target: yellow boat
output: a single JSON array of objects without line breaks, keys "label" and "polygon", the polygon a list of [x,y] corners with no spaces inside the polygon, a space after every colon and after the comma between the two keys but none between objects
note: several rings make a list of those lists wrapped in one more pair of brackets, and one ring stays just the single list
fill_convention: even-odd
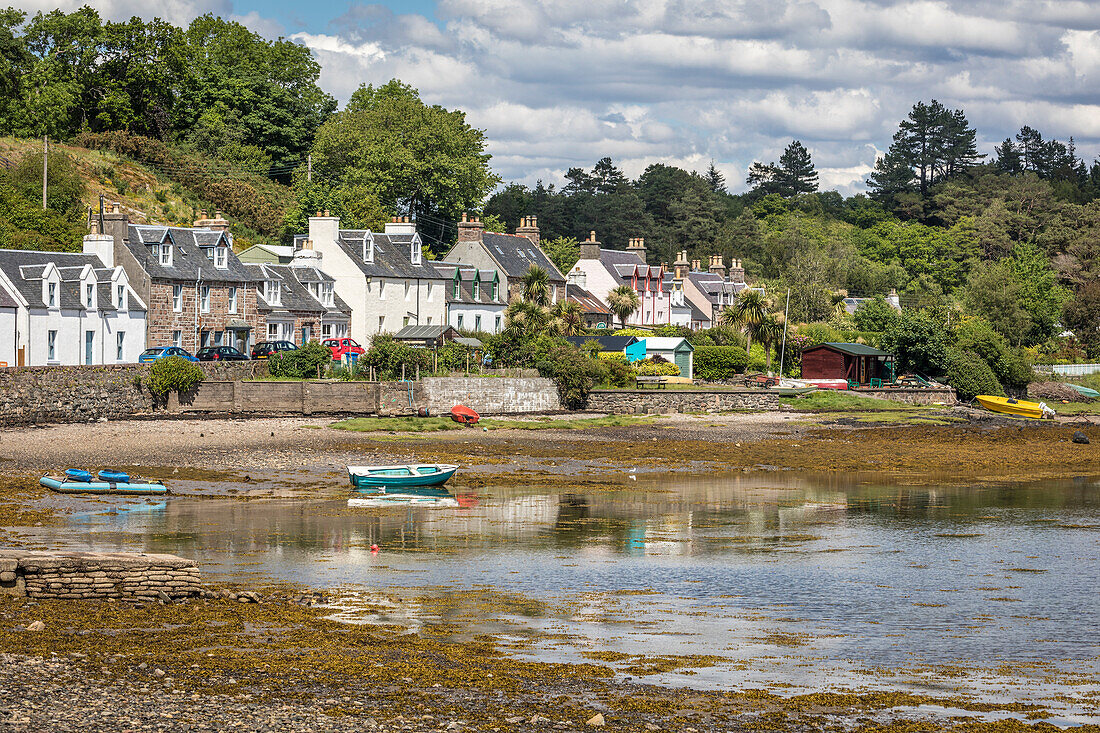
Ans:
[{"label": "yellow boat", "polygon": [[1041,419],[1045,417],[1053,417],[1055,412],[1044,403],[1039,403],[1025,400],[987,395],[979,395],[975,397],[977,402],[987,409],[992,411],[1034,419]]}]

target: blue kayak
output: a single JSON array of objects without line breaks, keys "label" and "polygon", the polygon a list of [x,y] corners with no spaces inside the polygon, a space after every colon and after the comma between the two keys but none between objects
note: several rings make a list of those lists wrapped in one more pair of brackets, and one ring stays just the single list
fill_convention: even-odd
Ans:
[{"label": "blue kayak", "polygon": [[85,470],[79,469],[65,469],[65,478],[70,481],[81,482],[90,482],[93,478],[91,473]]},{"label": "blue kayak", "polygon": [[130,483],[130,476],[126,473],[118,471],[108,470],[102,470],[97,473],[97,477],[102,481],[114,483]]},{"label": "blue kayak", "polygon": [[165,484],[158,482],[121,482],[94,480],[88,472],[82,472],[89,475],[87,479],[71,478],[69,470],[64,477],[47,475],[40,478],[40,484],[60,493],[131,494],[165,494],[169,492]]}]

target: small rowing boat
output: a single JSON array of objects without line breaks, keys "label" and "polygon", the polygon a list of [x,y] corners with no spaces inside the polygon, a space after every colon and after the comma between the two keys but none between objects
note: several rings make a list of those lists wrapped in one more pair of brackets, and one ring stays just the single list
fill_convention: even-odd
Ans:
[{"label": "small rowing boat", "polygon": [[450,412],[453,420],[464,425],[469,426],[476,425],[480,418],[480,415],[472,409],[463,405],[456,405]]},{"label": "small rowing boat", "polygon": [[439,486],[451,478],[459,466],[448,464],[365,466],[347,466],[352,485],[358,488],[402,488]]},{"label": "small rowing boat", "polygon": [[1100,391],[1095,390],[1084,386],[1071,383],[1063,383],[1067,386],[1073,389],[1083,396],[1092,399],[1100,398]]},{"label": "small rowing boat", "polygon": [[1041,419],[1047,417],[1054,417],[1055,412],[1044,403],[1040,403],[1012,398],[987,395],[978,395],[974,399],[984,407],[989,410],[1001,413],[1034,419]]},{"label": "small rowing boat", "polygon": [[80,469],[67,469],[61,476],[45,475],[40,480],[40,484],[60,493],[74,494],[79,493],[108,494],[168,494],[168,488],[161,482],[152,482],[132,481],[130,475],[123,472],[108,470],[99,471],[94,477],[90,472]]}]

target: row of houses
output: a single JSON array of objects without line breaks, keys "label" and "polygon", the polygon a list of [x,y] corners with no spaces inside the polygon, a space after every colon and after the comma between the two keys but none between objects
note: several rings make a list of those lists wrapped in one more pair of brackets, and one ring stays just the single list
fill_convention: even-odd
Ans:
[{"label": "row of houses", "polygon": [[485,332],[501,332],[507,303],[520,292],[524,275],[535,265],[548,272],[551,302],[577,302],[591,328],[614,326],[607,304],[608,292],[623,284],[638,292],[640,306],[626,323],[633,326],[680,325],[706,328],[746,285],[737,260],[727,273],[721,258],[713,258],[705,272],[682,251],[673,267],[647,264],[644,241],[636,238],[625,251],[601,248],[593,232],[581,246],[580,260],[568,274],[561,273],[542,249],[536,218],[526,216],[514,234],[489,233],[475,216],[458,222],[458,241],[442,261],[427,260],[416,225],[405,217],[386,224],[383,231],[341,229],[339,218],[322,211],[308,220],[308,231],[286,246],[258,245],[235,254],[229,223],[218,212],[187,227],[133,224],[117,204],[93,217],[81,254],[0,249],[0,363],[15,365],[133,363],[146,347],[175,345],[194,351],[207,346],[231,345],[246,353],[259,341],[285,340],[297,343],[348,336],[365,345],[377,333],[396,333],[409,326],[434,326]]}]

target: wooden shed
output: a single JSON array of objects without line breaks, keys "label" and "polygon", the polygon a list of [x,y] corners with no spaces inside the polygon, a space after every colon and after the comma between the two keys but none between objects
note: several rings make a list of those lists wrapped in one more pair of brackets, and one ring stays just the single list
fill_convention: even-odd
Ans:
[{"label": "wooden shed", "polygon": [[802,378],[808,380],[842,379],[852,383],[863,385],[879,385],[892,382],[894,378],[894,355],[862,344],[852,343],[824,343],[808,347],[802,351]]}]

